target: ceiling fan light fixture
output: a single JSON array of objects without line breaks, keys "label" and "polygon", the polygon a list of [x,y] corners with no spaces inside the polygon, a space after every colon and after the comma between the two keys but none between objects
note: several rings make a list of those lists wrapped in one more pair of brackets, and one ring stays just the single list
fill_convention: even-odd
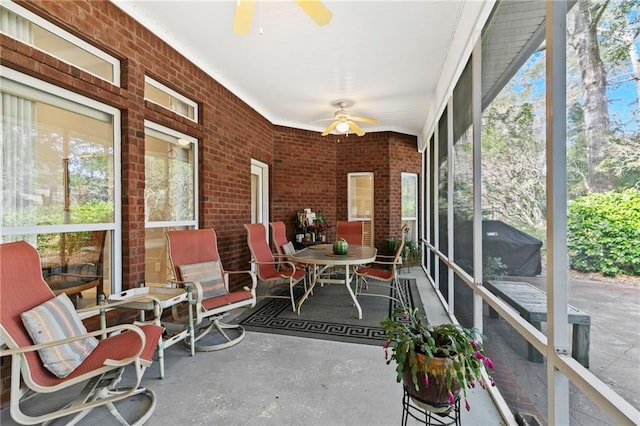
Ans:
[{"label": "ceiling fan light fixture", "polygon": [[341,133],[346,133],[349,129],[350,128],[349,124],[345,121],[340,121],[336,126],[336,130]]}]

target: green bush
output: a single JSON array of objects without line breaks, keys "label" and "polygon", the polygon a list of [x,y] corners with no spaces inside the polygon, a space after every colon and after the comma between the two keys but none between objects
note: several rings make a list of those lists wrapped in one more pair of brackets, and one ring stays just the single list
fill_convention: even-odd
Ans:
[{"label": "green bush", "polygon": [[635,189],[628,189],[622,192],[613,192],[587,195],[568,202],[568,245],[570,266],[574,269],[585,272],[599,272],[606,276],[613,276],[617,274],[640,275],[640,191]]}]

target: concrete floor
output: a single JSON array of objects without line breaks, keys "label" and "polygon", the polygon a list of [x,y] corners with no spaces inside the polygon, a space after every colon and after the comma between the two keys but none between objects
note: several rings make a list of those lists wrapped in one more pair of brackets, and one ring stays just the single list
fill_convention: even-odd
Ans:
[{"label": "concrete floor", "polygon": [[[192,358],[179,344],[166,350],[166,378],[160,381],[157,362],[147,370],[143,383],[155,392],[157,405],[148,425],[219,425],[393,425],[401,423],[402,386],[395,381],[394,367],[386,364],[380,347],[249,332],[244,341],[234,347],[218,352],[198,353]],[[592,315],[590,371],[637,408],[640,400],[640,370],[636,367],[640,361],[640,286],[635,283],[606,283],[575,279],[569,285],[569,303]],[[526,360],[526,343],[501,319],[486,319],[485,330],[495,349],[500,349],[499,364],[509,372],[511,381],[498,384],[500,392],[515,410],[530,411],[544,424],[546,420],[546,366]],[[462,424],[475,426],[513,424],[514,419],[502,420],[489,393],[476,389],[469,397],[471,412],[462,411]],[[572,388],[570,399],[571,425],[605,425],[614,424],[580,392]],[[447,317],[425,277],[417,267],[402,274],[417,278],[428,318],[434,322],[447,322]],[[80,425],[102,425],[117,424],[103,407],[93,411]],[[6,403],[0,414],[1,425],[14,425]],[[29,401],[38,407],[54,404],[54,398]],[[535,285],[544,287],[544,277],[522,278]],[[134,410],[138,405],[127,400],[125,409]],[[411,419],[409,424],[419,424]]]},{"label": "concrete floor", "polygon": [[[166,350],[165,378],[160,380],[157,362],[146,371],[143,384],[155,392],[157,403],[154,414],[146,424],[155,425],[391,425],[400,424],[402,412],[402,385],[396,382],[394,366],[386,365],[381,347],[251,332],[247,332],[244,342],[218,352],[198,353],[193,357],[178,344]],[[489,394],[479,388],[468,394],[471,412],[462,411],[462,425],[499,425],[506,424],[501,418]],[[431,321],[447,321],[446,316],[425,278],[415,269],[427,313]],[[104,408],[94,410],[80,425],[102,425],[117,424]],[[9,415],[8,407],[4,407],[0,418],[3,426],[15,425]],[[36,403],[41,404],[53,404],[51,399]],[[408,424],[420,424],[411,418]]]}]

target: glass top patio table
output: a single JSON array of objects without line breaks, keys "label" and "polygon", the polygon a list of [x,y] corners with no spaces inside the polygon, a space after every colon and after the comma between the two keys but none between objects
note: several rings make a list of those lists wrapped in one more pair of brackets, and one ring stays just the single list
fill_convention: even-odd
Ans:
[{"label": "glass top patio table", "polygon": [[[349,245],[348,253],[345,255],[334,255],[332,249],[332,244],[322,244],[320,245],[311,246],[290,255],[292,261],[301,263],[314,265],[312,272],[311,284],[299,302],[297,308],[298,315],[302,305],[312,291],[317,282],[335,284],[344,284],[350,295],[358,312],[358,318],[362,320],[362,309],[351,287],[351,283],[353,276],[351,272],[351,267],[357,265],[365,264],[375,260],[377,253],[376,248],[367,246],[355,245]],[[344,266],[345,270],[344,279],[326,278],[318,276],[317,266]]]}]

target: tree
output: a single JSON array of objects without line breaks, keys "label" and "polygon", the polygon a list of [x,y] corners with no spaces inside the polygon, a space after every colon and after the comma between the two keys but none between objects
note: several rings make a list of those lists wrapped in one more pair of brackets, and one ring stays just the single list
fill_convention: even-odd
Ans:
[{"label": "tree", "polygon": [[534,65],[512,80],[508,85],[483,113],[482,134],[483,207],[485,217],[496,216],[518,227],[524,227],[531,231],[544,228],[545,216],[545,161],[543,113],[535,109],[545,104],[539,99],[540,94],[532,94],[532,87],[521,83],[525,81],[531,81],[529,71],[536,73],[538,68]]},{"label": "tree", "polygon": [[568,39],[570,44],[576,51],[584,92],[583,101],[583,113],[587,160],[587,174],[588,190],[592,192],[605,192],[614,188],[614,177],[600,167],[608,152],[610,145],[610,124],[607,95],[607,73],[600,54],[600,49],[598,41],[598,25],[609,3],[609,0],[579,0],[570,13],[570,21],[574,24],[569,28]]}]

